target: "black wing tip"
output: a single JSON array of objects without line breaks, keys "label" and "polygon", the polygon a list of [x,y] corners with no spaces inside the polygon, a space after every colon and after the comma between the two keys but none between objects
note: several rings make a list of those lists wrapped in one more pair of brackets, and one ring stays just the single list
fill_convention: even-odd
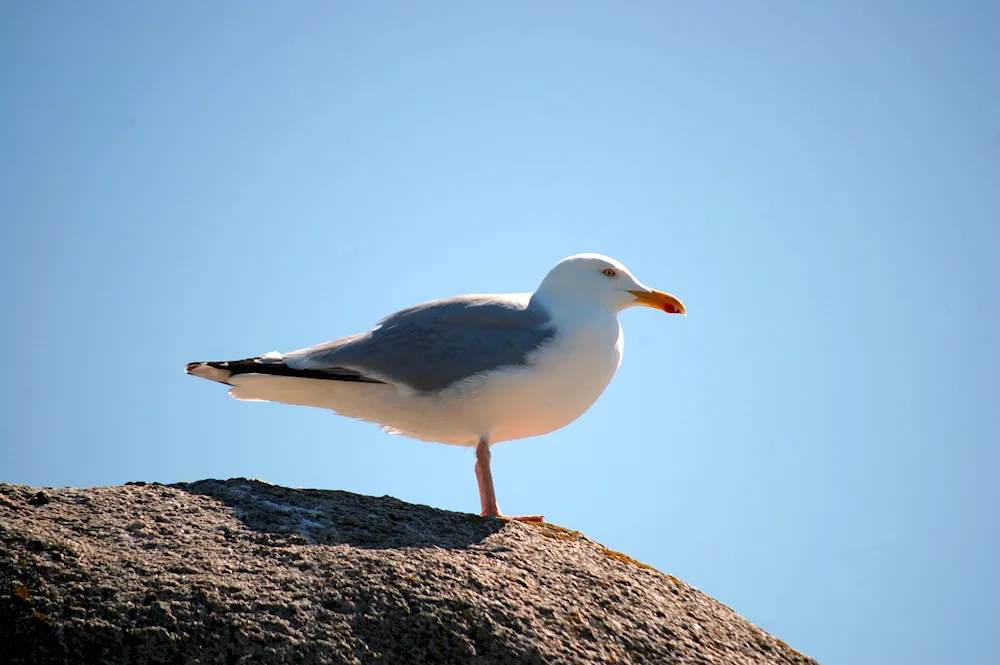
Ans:
[{"label": "black wing tip", "polygon": [[227,379],[233,374],[224,367],[219,367],[224,363],[202,362],[192,362],[186,364],[185,369],[186,374],[206,379],[220,383],[228,383]]},{"label": "black wing tip", "polygon": [[[197,362],[188,362],[185,367],[185,372],[190,374],[201,368],[207,367],[225,370],[232,371],[231,365],[232,363],[228,361],[223,362],[217,361],[201,361]],[[241,363],[246,361],[237,361]]]},{"label": "black wing tip", "polygon": [[383,384],[383,381],[369,378],[356,371],[346,369],[336,368],[329,371],[310,369],[298,369],[290,367],[283,362],[265,359],[259,357],[233,361],[219,361],[197,362],[188,363],[185,368],[186,373],[198,376],[204,376],[204,372],[198,372],[206,367],[227,372],[229,376],[244,374],[264,374],[264,375],[364,383],[372,383]]}]

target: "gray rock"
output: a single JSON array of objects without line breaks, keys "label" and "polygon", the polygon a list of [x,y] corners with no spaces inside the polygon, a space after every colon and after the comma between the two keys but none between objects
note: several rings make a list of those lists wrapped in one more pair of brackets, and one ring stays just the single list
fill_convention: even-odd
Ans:
[{"label": "gray rock", "polygon": [[42,489],[0,484],[0,662],[8,664],[86,663],[384,663],[388,665],[594,663],[815,663],[696,589],[562,527],[508,522],[336,491],[290,489],[244,479],[163,485],[136,483],[118,487]]}]

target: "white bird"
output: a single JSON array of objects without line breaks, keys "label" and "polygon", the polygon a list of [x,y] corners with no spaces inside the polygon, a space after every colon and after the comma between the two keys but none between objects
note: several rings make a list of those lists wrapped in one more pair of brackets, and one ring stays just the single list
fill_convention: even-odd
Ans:
[{"label": "white bird", "polygon": [[[678,297],[643,286],[622,263],[598,254],[579,254],[562,260],[550,270],[533,294],[466,295],[419,304],[383,318],[372,330],[289,353],[273,352],[245,360],[189,363],[185,372],[232,386],[230,394],[239,400],[276,402],[329,409],[341,415],[379,424],[386,431],[428,441],[474,447],[482,516],[505,517],[498,508],[490,468],[490,445],[543,434],[565,427],[586,412],[610,383],[622,359],[623,337],[617,314],[628,307],[645,306],[676,314],[687,314]],[[508,518],[537,521],[540,515]]]}]

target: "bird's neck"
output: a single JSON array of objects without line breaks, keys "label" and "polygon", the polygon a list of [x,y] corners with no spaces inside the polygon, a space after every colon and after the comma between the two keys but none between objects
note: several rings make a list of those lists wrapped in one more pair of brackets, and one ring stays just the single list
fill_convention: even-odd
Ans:
[{"label": "bird's neck", "polygon": [[617,321],[618,312],[610,309],[605,305],[588,298],[577,296],[571,293],[555,293],[540,289],[533,294],[531,299],[549,311],[554,320],[562,322],[588,320],[592,321],[611,320]]}]

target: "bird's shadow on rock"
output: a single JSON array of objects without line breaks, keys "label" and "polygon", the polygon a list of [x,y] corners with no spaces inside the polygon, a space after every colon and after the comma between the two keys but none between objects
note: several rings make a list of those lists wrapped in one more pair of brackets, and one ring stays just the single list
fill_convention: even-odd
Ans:
[{"label": "bird's shadow on rock", "polygon": [[498,519],[436,509],[426,506],[406,503],[392,497],[372,497],[341,491],[287,488],[255,480],[236,478],[227,480],[205,480],[172,484],[168,487],[214,499],[232,508],[237,518],[250,530],[296,544],[319,545],[348,545],[372,549],[395,548],[431,548],[456,549],[470,547],[504,528],[504,522]]}]

